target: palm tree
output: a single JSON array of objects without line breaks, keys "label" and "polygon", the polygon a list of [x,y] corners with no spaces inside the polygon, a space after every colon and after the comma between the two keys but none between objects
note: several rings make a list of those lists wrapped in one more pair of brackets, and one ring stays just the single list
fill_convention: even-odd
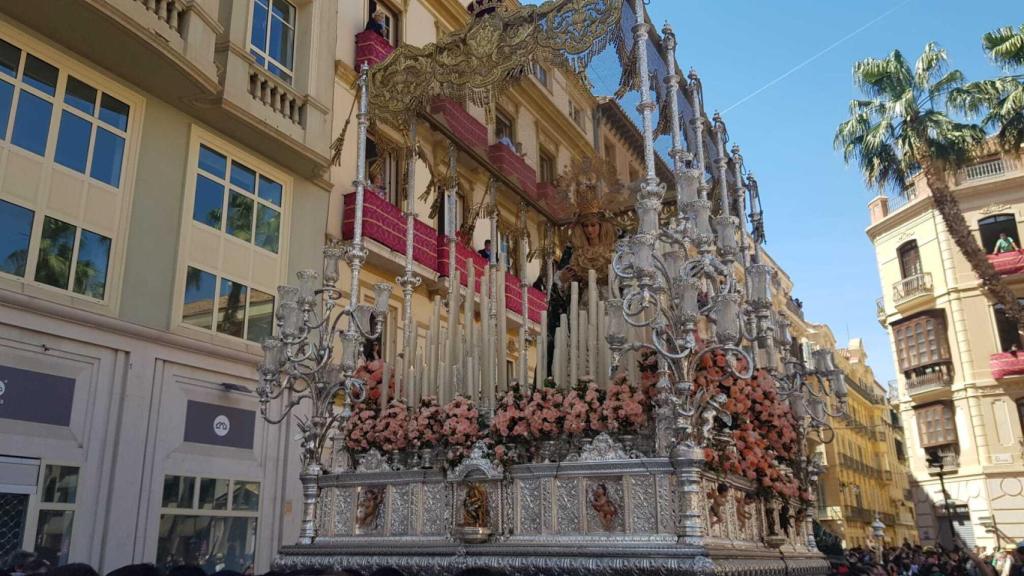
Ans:
[{"label": "palm tree", "polygon": [[[973,82],[950,92],[949,105],[960,111],[970,114],[984,113],[982,125],[997,131],[998,140],[1005,150],[1016,150],[1024,144],[1024,24],[1015,30],[1011,27],[1004,27],[985,34],[982,39],[983,49],[989,57],[1006,71],[1007,75],[998,78]],[[1022,72],[1017,74],[1011,73],[1018,69]]]},{"label": "palm tree", "polygon": [[931,191],[934,203],[952,239],[982,283],[982,287],[995,301],[1003,306],[1006,314],[1024,332],[1024,316],[1015,296],[992,266],[971,231],[949,184],[950,176],[970,159],[973,152],[984,140],[984,131],[977,125],[957,122],[943,111],[948,93],[964,85],[964,75],[958,70],[949,70],[946,51],[929,42],[913,67],[897,49],[883,59],[869,58],[856,63],[853,69],[854,82],[868,99],[856,99],[850,102],[850,118],[838,126],[833,145],[841,151],[847,164],[856,160],[869,186],[882,190],[895,189],[901,193],[912,175],[922,171]]}]

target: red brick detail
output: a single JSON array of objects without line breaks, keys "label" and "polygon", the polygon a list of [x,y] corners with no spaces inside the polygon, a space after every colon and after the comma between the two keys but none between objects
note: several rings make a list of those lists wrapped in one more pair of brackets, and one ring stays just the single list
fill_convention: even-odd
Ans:
[{"label": "red brick detail", "polygon": [[987,256],[990,262],[999,274],[1004,275],[1011,275],[1024,273],[1024,250],[1009,252]]},{"label": "red brick detail", "polygon": [[[364,237],[378,242],[390,249],[401,254],[405,253],[406,219],[398,208],[376,194],[368,191],[364,194],[363,233]],[[417,219],[414,224],[414,245],[413,254],[414,260],[432,270],[437,270],[437,233],[432,227]],[[344,196],[343,211],[342,238],[349,241],[352,237],[354,229],[355,205],[355,194],[351,193]]]},{"label": "red brick detail", "polygon": [[1005,352],[990,355],[990,368],[994,379],[1001,379],[1014,376],[1024,376],[1024,352],[1019,353]]},{"label": "red brick detail", "polygon": [[431,113],[442,117],[446,125],[456,138],[482,153],[487,149],[488,133],[486,126],[470,114],[461,104],[449,98],[439,97],[433,100],[431,106]]},{"label": "red brick detail", "polygon": [[517,182],[528,197],[536,199],[537,195],[537,183],[535,170],[526,163],[514,150],[503,144],[498,143],[490,146],[488,150],[488,156],[494,166],[512,180]]},{"label": "red brick detail", "polygon": [[363,63],[367,63],[370,67],[386,59],[395,49],[384,37],[377,33],[369,30],[366,30],[355,35],[356,46],[355,49],[355,68],[357,72],[361,68]]}]

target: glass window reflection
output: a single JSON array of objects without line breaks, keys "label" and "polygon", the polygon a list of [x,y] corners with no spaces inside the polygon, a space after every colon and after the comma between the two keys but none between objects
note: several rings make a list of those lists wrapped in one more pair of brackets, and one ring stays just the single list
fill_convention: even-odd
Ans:
[{"label": "glass window reflection", "polygon": [[68,110],[62,112],[55,155],[54,159],[58,163],[66,167],[81,173],[85,173],[93,124]]},{"label": "glass window reflection", "polygon": [[185,291],[182,318],[183,323],[207,329],[213,329],[214,302],[216,286],[216,277],[212,274],[190,266],[187,269],[185,285]]},{"label": "glass window reflection", "polygon": [[0,200],[0,272],[24,277],[29,251],[29,246],[34,216],[34,211],[28,209],[6,201]]},{"label": "glass window reflection", "polygon": [[43,489],[41,501],[47,503],[55,503],[74,504],[76,500],[79,468],[74,466],[46,465],[44,472]]},{"label": "glass window reflection", "polygon": [[52,103],[26,91],[22,90],[19,96],[11,140],[17,146],[41,156],[45,153],[48,137],[52,111]]},{"label": "glass window reflection", "polygon": [[111,239],[96,233],[83,229],[80,238],[75,273],[74,292],[101,300],[104,298],[111,243]]},{"label": "glass window reflection", "polygon": [[104,128],[98,128],[96,136],[90,177],[115,187],[119,187],[120,181],[121,169],[125,143],[124,138],[111,132]]},{"label": "glass window reflection", "polygon": [[247,297],[247,287],[241,283],[226,279],[221,279],[220,286],[220,292],[218,300],[217,321],[216,330],[221,333],[241,338],[243,334],[245,312]]},{"label": "glass window reflection", "polygon": [[252,289],[248,311],[248,320],[246,338],[251,341],[261,343],[272,336],[274,321],[274,296],[258,290]]},{"label": "glass window reflection", "polygon": [[197,178],[193,215],[194,220],[220,230],[223,209],[224,193],[223,185],[200,174]]},{"label": "glass window reflection", "polygon": [[70,265],[77,230],[75,226],[51,217],[45,217],[41,236],[35,273],[35,280],[48,285],[67,290],[70,274]]}]

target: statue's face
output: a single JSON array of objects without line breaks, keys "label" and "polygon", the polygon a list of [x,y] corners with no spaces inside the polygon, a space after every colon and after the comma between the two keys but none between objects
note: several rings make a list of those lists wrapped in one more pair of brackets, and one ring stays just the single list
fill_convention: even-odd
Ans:
[{"label": "statue's face", "polygon": [[585,236],[588,241],[593,242],[598,240],[600,233],[600,223],[593,220],[587,220],[582,225]]}]

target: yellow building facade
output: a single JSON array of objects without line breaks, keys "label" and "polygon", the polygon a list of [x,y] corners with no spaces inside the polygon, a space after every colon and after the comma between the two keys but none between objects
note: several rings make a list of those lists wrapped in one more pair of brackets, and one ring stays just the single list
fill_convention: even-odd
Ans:
[{"label": "yellow building facade", "polygon": [[[965,541],[990,548],[1024,539],[1024,441],[1021,422],[1024,412],[1024,359],[1013,352],[1016,339],[1014,327],[1005,321],[1001,311],[981,289],[980,282],[948,234],[922,176],[914,178],[903,195],[876,198],[868,205],[872,222],[866,232],[875,247],[883,292],[877,307],[879,321],[888,329],[897,371],[899,412],[907,428],[907,449],[914,478],[913,491],[922,542],[949,541],[950,525]],[[1020,154],[1003,152],[990,145],[978,153],[978,160],[949,179],[951,186],[975,238],[990,255],[1001,232],[1020,243],[1020,225],[1024,218],[1024,168]],[[988,257],[1018,296],[1024,296],[1024,275],[1020,260],[1024,252],[1014,251]]]}]

